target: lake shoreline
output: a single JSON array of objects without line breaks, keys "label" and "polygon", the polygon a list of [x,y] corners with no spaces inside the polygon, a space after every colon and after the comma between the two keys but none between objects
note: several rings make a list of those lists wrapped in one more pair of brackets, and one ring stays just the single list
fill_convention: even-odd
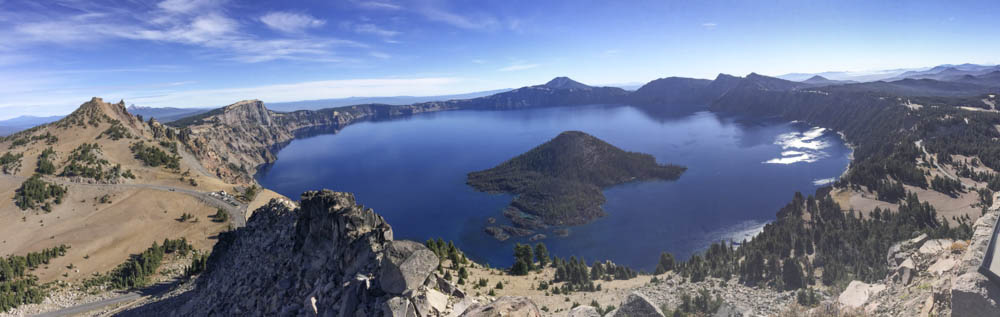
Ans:
[{"label": "lake shoreline", "polygon": [[[383,214],[393,225],[398,238],[421,241],[439,237],[454,241],[476,261],[500,267],[509,265],[511,244],[544,242],[555,255],[610,260],[640,269],[654,264],[660,251],[669,251],[682,259],[706,246],[707,234],[749,220],[774,219],[774,214],[795,191],[813,191],[812,180],[841,173],[849,163],[840,139],[823,139],[831,143],[831,155],[815,162],[786,165],[760,164],[783,151],[775,142],[776,135],[811,129],[783,121],[740,116],[731,116],[705,111],[665,118],[651,117],[634,107],[600,105],[505,111],[449,111],[409,117],[405,120],[356,123],[334,135],[322,135],[294,140],[277,155],[277,160],[258,174],[257,180],[265,187],[289,196],[316,187],[356,193],[359,201]],[[583,130],[626,150],[653,154],[657,162],[670,162],[692,168],[676,182],[630,182],[602,190],[608,201],[602,206],[609,214],[586,225],[572,227],[569,239],[550,233],[540,240],[532,236],[514,237],[500,243],[482,231],[492,216],[499,226],[514,224],[499,216],[514,196],[480,193],[468,187],[464,180],[468,172],[488,168],[526,151],[564,130]],[[618,249],[603,240],[612,238],[640,242]],[[460,127],[471,132],[460,135],[451,132]],[[724,194],[726,199],[712,199],[712,193]],[[481,146],[483,138],[492,140],[488,147]],[[478,151],[468,151],[475,144]]]}]

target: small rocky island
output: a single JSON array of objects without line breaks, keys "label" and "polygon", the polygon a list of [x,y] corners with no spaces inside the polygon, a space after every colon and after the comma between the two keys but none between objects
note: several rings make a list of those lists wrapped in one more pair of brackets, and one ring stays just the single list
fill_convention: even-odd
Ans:
[{"label": "small rocky island", "polygon": [[601,189],[629,182],[655,180],[677,180],[687,167],[669,164],[665,165],[658,164],[653,156],[648,154],[624,151],[595,137],[580,131],[565,131],[555,138],[493,168],[468,174],[467,183],[478,190],[491,193],[509,193],[517,196],[503,212],[516,226],[488,226],[485,231],[501,241],[513,236],[539,236],[533,231],[553,226],[569,226],[585,224],[605,215],[602,205],[606,202]]}]

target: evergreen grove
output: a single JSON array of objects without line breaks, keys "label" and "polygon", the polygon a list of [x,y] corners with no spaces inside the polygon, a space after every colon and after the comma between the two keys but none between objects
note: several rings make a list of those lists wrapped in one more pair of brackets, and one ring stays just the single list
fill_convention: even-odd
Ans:
[{"label": "evergreen grove", "polygon": [[5,259],[0,259],[0,312],[5,312],[10,309],[27,303],[40,303],[46,295],[45,290],[39,285],[35,276],[28,272],[42,265],[48,264],[51,259],[65,255],[70,246],[62,245],[56,247],[45,249],[39,252],[31,252],[24,256],[9,256]]},{"label": "evergreen grove", "polygon": [[67,191],[66,187],[44,181],[37,173],[24,182],[15,192],[14,199],[14,204],[23,210],[34,209],[40,207],[46,211],[51,211],[51,206],[48,200],[52,199],[54,204],[60,204]]}]

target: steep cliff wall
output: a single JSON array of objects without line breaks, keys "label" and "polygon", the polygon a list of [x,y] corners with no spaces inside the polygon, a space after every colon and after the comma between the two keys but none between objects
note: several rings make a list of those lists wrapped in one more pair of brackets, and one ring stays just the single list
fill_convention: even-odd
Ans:
[{"label": "steep cliff wall", "polygon": [[376,120],[411,115],[419,113],[458,109],[456,103],[446,102],[425,103],[407,106],[361,105],[313,111],[305,110],[286,113],[275,112],[266,108],[261,100],[246,100],[197,116],[172,123],[182,128],[180,139],[195,155],[206,169],[213,172],[225,181],[233,183],[252,183],[257,166],[275,161],[277,151],[297,136],[324,133],[334,133],[350,124],[365,120]]}]

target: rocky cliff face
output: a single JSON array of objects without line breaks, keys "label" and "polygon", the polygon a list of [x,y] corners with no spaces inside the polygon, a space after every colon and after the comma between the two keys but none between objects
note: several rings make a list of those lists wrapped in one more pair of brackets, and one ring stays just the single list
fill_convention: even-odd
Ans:
[{"label": "rocky cliff face", "polygon": [[931,239],[925,234],[895,244],[890,248],[886,259],[890,272],[886,279],[870,284],[854,280],[836,299],[840,306],[878,316],[1000,316],[1000,288],[978,271],[986,252],[994,226],[1000,213],[995,208],[976,221],[972,238],[968,241],[954,241],[946,239]]},{"label": "rocky cliff face", "polygon": [[366,120],[383,120],[429,112],[463,109],[497,110],[576,105],[626,103],[627,90],[611,87],[591,87],[583,85],[587,89],[579,89],[580,84],[566,78],[554,80],[559,82],[554,88],[548,85],[532,86],[480,98],[421,103],[403,106],[368,104],[317,110],[303,110],[285,113],[271,111],[259,100],[241,101],[231,105],[202,114],[172,122],[171,125],[182,128],[180,139],[197,157],[203,166],[227,182],[236,183],[250,183],[257,167],[274,161],[276,152],[297,136],[336,132],[353,123]]},{"label": "rocky cliff face", "polygon": [[[224,235],[214,249],[209,270],[198,279],[196,287],[185,295],[137,308],[125,315],[245,315],[400,316],[432,316],[459,315],[467,309],[485,309],[493,306],[480,304],[478,300],[470,298],[433,273],[440,261],[435,254],[421,244],[410,241],[394,241],[391,226],[372,210],[356,204],[352,194],[324,190],[303,193],[300,209],[285,201],[273,200],[256,212],[245,227]],[[520,304],[507,308],[538,313],[532,302],[520,300]]]},{"label": "rocky cliff face", "polygon": [[251,183],[257,166],[275,161],[278,150],[299,135],[309,135],[321,133],[335,133],[349,124],[364,120],[376,120],[427,112],[455,109],[454,105],[447,102],[422,104],[406,106],[371,105],[361,105],[313,111],[306,110],[287,113],[274,112],[266,108],[261,100],[246,100],[200,115],[176,121],[172,124],[183,128],[180,139],[196,156],[203,166],[227,182],[236,183]]},{"label": "rocky cliff face", "polygon": [[713,82],[708,80],[676,77],[669,77],[654,80],[644,85],[629,96],[633,104],[644,105],[673,104],[704,107],[711,99],[705,98],[703,91]]},{"label": "rocky cliff face", "polygon": [[997,219],[1000,215],[998,211],[988,213],[976,221],[975,230],[968,249],[955,269],[956,276],[951,283],[951,307],[953,316],[1000,316],[1000,286],[990,281],[982,274],[978,270],[984,259]]}]

